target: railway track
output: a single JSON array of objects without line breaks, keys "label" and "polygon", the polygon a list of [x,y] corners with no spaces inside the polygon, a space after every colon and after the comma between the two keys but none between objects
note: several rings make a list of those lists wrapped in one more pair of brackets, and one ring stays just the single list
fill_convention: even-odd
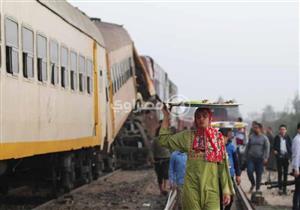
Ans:
[{"label": "railway track", "polygon": [[[89,186],[89,184],[85,184],[76,188],[70,192],[62,195],[57,198],[53,199],[53,197],[49,195],[52,194],[46,190],[48,189],[39,190],[38,192],[34,192],[35,190],[28,186],[23,186],[9,190],[8,195],[6,196],[1,196],[0,199],[0,210],[15,210],[42,209],[57,200],[68,200],[68,198],[71,194],[83,189]],[[120,171],[120,169],[119,169],[112,172],[108,173],[105,174],[93,182],[97,181],[104,180],[107,178]]]},{"label": "railway track", "polygon": [[[68,193],[61,196],[57,198],[50,200],[49,201],[42,204],[32,209],[33,210],[42,210],[47,209],[47,207],[52,205],[54,202],[59,201],[68,202],[72,202],[72,194],[77,193],[75,192],[81,191],[88,187],[90,185],[88,184],[86,184],[81,186],[77,188],[76,188]],[[90,183],[90,184],[94,182],[104,180],[113,175],[120,172],[121,170],[122,169],[118,169],[112,172],[108,173],[107,173],[96,180]]]},{"label": "railway track", "polygon": [[[236,192],[235,209],[238,210],[255,210],[254,206],[251,203],[247,197],[241,186],[236,185],[236,183],[234,183],[234,185]],[[164,210],[173,210],[176,202],[176,191],[171,191],[169,194],[168,199],[165,206]],[[234,209],[233,207],[232,209]]]},{"label": "railway track", "polygon": [[237,197],[236,204],[236,209],[247,210],[255,210],[254,206],[251,203],[247,197],[245,193],[241,187],[242,186],[236,185],[235,181],[234,184],[234,185],[236,193],[236,199]]}]

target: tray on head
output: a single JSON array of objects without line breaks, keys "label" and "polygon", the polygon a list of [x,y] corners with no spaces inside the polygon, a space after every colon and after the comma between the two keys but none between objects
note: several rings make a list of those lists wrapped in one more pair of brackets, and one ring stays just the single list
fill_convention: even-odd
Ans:
[{"label": "tray on head", "polygon": [[168,105],[173,106],[193,107],[210,108],[226,108],[233,107],[237,107],[241,104],[236,103],[233,101],[232,100],[221,103],[217,102],[210,102],[207,100],[198,100],[200,101],[195,100],[194,101],[190,101],[174,102],[167,102]]},{"label": "tray on head", "polygon": [[219,128],[244,128],[248,126],[248,124],[244,122],[240,122],[228,121],[215,121],[217,122],[212,122],[212,127]]}]

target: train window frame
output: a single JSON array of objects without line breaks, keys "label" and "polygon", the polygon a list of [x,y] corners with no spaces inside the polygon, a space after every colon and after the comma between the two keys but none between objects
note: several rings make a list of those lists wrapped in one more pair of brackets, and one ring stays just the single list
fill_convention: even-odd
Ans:
[{"label": "train window frame", "polygon": [[93,71],[94,65],[92,59],[88,58],[86,58],[86,90],[88,94],[92,94],[93,92]]},{"label": "train window frame", "polygon": [[[43,33],[38,31],[37,33],[36,31],[36,41],[35,39],[36,47],[35,45],[36,51],[36,59],[37,75],[37,79],[39,83],[46,84],[48,80],[48,49],[49,51],[48,42],[48,37]],[[39,36],[43,38],[45,38],[46,42],[46,47],[45,54],[46,52],[45,58],[40,58],[39,55],[39,51],[38,38]],[[41,69],[42,72],[38,72],[40,71],[39,68],[41,64],[45,63],[45,70]],[[41,73],[41,78],[40,76]],[[43,63],[40,63],[41,62]]]},{"label": "train window frame", "polygon": [[133,72],[132,67],[133,69],[132,64],[132,58],[130,57],[128,58],[129,70],[129,78],[133,76]]},{"label": "train window frame", "polygon": [[109,101],[109,94],[110,88],[109,90],[110,83],[108,79],[108,75],[106,73],[104,68],[103,70],[103,74],[102,74],[103,76],[103,80],[102,80],[104,83],[105,88],[106,102],[107,104]]},{"label": "train window frame", "polygon": [[121,69],[120,67],[120,73],[121,85],[123,86],[125,84],[123,76],[123,63],[122,61],[120,65]]},{"label": "train window frame", "polygon": [[124,75],[126,67],[125,66],[124,61],[122,62],[121,75],[122,83],[124,86],[126,82],[125,77],[125,73]]},{"label": "train window frame", "polygon": [[[70,51],[66,44],[61,43],[59,48],[60,52],[59,56],[60,62],[59,75],[60,73],[60,84],[61,88],[66,89],[68,89],[69,85],[69,76],[70,58]],[[66,61],[66,65],[63,64],[62,60],[63,52],[62,54],[63,49],[66,49],[67,55]],[[63,80],[64,78],[64,82]]]},{"label": "train window frame", "polygon": [[119,76],[119,88],[120,90],[123,84],[122,83],[122,63],[119,63],[118,78]]},{"label": "train window frame", "polygon": [[114,69],[114,63],[111,68],[111,74],[112,88],[113,91],[112,91],[114,95],[115,91],[115,76],[114,71],[115,67]]},{"label": "train window frame", "polygon": [[[78,80],[79,88],[79,92],[84,93],[85,91],[85,81],[86,65],[86,60],[85,56],[84,56],[81,54],[79,54],[78,59]],[[80,62],[83,61],[83,64]]]},{"label": "train window frame", "polygon": [[117,67],[115,63],[114,66],[113,70],[114,80],[114,92],[115,94],[118,90],[117,74]]},{"label": "train window frame", "polygon": [[129,67],[128,62],[125,61],[125,65],[126,63],[125,68],[125,73],[126,83],[129,79]]},{"label": "train window frame", "polygon": [[127,70],[126,66],[126,62],[124,62],[124,66],[122,67],[124,67],[123,72],[124,83],[128,82],[127,81],[126,74],[126,68]]},{"label": "train window frame", "polygon": [[126,71],[127,77],[126,75],[127,79],[128,81],[130,78],[130,74],[129,70],[130,72],[130,67],[129,62],[126,62]]},{"label": "train window frame", "polygon": [[[78,64],[78,53],[75,51],[71,49],[70,52],[70,88],[73,92],[77,91],[77,80]],[[72,62],[72,54],[75,54],[76,61],[75,64],[75,68],[77,69],[73,69]]]},{"label": "train window frame", "polygon": [[126,81],[128,81],[130,77],[129,72],[129,64],[128,60],[126,61],[125,59],[126,67]]},{"label": "train window frame", "polygon": [[[60,45],[58,41],[52,38],[50,38],[49,41],[49,56],[50,74],[50,79],[49,81],[51,86],[58,86],[60,81],[59,72],[60,67],[59,63],[60,55]],[[52,44],[53,44],[57,46],[56,53],[56,60],[55,62],[55,58],[52,57],[52,48],[51,50]]]},{"label": "train window frame", "polygon": [[[22,74],[24,79],[29,80],[29,81],[34,79],[35,77],[35,32],[33,28],[27,24],[23,23],[22,22],[20,31],[21,33],[21,47],[22,59]],[[30,31],[32,34],[32,52],[31,52],[27,49],[24,48],[24,30]],[[30,59],[31,57],[32,63],[32,68],[31,75],[29,75],[28,67],[26,64],[27,64],[28,63],[28,59]],[[27,66],[25,68],[25,64]],[[27,41],[26,42],[27,44]]]},{"label": "train window frame", "polygon": [[122,86],[121,75],[121,63],[119,63],[118,68],[118,76],[119,84],[119,88],[120,90]]},{"label": "train window frame", "polygon": [[[18,20],[11,16],[5,15],[4,22],[4,33],[5,55],[6,71],[7,75],[11,75],[18,78],[20,65],[19,59],[20,43],[19,44],[20,39],[19,32],[20,32]],[[15,46],[8,46],[8,42],[7,25],[7,21],[10,21],[16,24],[17,26],[17,47]],[[13,65],[13,52],[15,53],[16,61],[15,66],[16,64],[16,68],[14,72]],[[9,64],[11,69],[8,70],[8,62]],[[9,58],[11,60],[6,60]],[[10,54],[8,57],[8,53]]]},{"label": "train window frame", "polygon": [[116,66],[116,71],[115,69],[116,73],[116,86],[117,92],[120,88],[119,73],[119,63],[117,63]]}]

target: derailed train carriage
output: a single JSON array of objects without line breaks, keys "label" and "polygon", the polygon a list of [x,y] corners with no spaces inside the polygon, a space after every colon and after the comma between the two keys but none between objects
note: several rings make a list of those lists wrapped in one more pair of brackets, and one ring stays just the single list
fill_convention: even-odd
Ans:
[{"label": "derailed train carriage", "polygon": [[[137,119],[133,113],[135,106],[156,96],[155,89],[147,71],[136,51],[133,42],[125,29],[121,26],[115,24],[103,23],[99,20],[89,18],[79,10],[64,1],[29,0],[31,1],[5,1],[1,3],[0,45],[1,49],[0,92],[1,127],[0,156],[0,181],[1,191],[5,192],[12,185],[18,185],[16,181],[29,182],[44,181],[51,182],[55,191],[59,189],[71,190],[77,183],[86,183],[99,176],[104,169],[113,170],[117,163],[117,157],[126,159],[131,153],[122,156],[117,153],[117,147],[122,147],[122,140],[117,143],[117,139],[122,139],[122,130],[130,125],[130,129],[138,124],[142,125],[149,113],[140,113]],[[149,143],[139,144],[139,137],[134,144],[127,147],[149,147]],[[138,127],[135,132],[128,135],[143,135],[147,132]],[[126,109],[121,111],[117,108]]]}]

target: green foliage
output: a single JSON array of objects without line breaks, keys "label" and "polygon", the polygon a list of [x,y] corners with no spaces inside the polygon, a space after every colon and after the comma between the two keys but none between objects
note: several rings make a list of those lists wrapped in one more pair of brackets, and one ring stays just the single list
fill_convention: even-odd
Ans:
[{"label": "green foliage", "polygon": [[289,113],[289,112],[284,111],[282,112],[276,113],[271,105],[267,105],[264,109],[262,115],[262,123],[266,126],[271,126],[275,134],[278,132],[278,129],[281,124],[283,124],[287,125],[288,129],[288,134],[292,137],[296,136],[297,130],[297,123],[300,122],[300,99],[298,93],[293,100],[292,103],[293,107],[293,111]]}]

